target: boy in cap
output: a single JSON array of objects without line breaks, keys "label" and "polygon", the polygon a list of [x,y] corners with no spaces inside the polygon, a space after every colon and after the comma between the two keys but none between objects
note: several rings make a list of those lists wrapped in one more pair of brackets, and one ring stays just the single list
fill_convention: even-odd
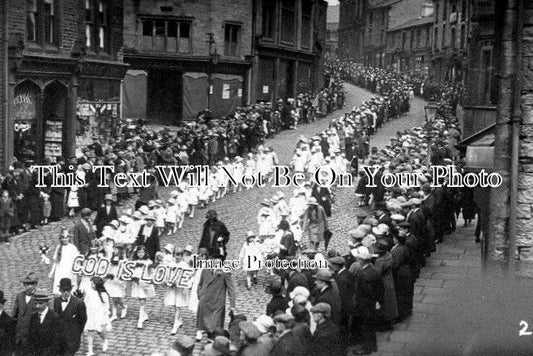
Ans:
[{"label": "boy in cap", "polygon": [[315,288],[312,296],[313,304],[322,303],[328,303],[331,307],[331,319],[336,325],[340,325],[341,309],[341,302],[340,297],[337,290],[332,287],[333,277],[333,273],[329,270],[323,269],[319,269],[315,275],[313,275]]}]

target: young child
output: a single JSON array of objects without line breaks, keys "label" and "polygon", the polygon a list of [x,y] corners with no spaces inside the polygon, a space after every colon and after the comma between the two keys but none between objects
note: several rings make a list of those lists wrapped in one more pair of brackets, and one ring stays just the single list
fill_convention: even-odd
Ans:
[{"label": "young child", "polygon": [[[143,329],[143,324],[149,317],[145,310],[146,304],[146,300],[155,297],[155,291],[153,283],[141,279],[141,277],[145,268],[149,268],[153,263],[149,258],[144,246],[138,246],[134,253],[134,261],[136,261],[136,266],[133,274],[131,296],[133,298],[138,298],[140,307],[139,308],[139,315],[137,327],[139,329]],[[151,274],[149,273],[145,273],[145,277]]]},{"label": "young child", "polygon": [[164,234],[165,232],[165,223],[166,209],[167,211],[165,204],[159,199],[155,201],[156,207],[155,206],[154,211],[156,218],[155,225],[159,232],[160,236]]},{"label": "young child", "polygon": [[177,231],[177,224],[179,212],[174,199],[171,198],[167,200],[167,207],[165,215],[165,219],[166,231],[167,234],[176,233]]},{"label": "young child", "polygon": [[197,187],[195,186],[188,186],[187,190],[188,210],[188,215],[190,219],[194,218],[195,211],[196,207],[199,203],[199,191]]},{"label": "young child", "polygon": [[49,199],[50,197],[49,195],[43,192],[41,194],[43,201],[43,209],[42,213],[43,215],[43,219],[42,224],[47,226],[49,218],[51,215],[51,203]]},{"label": "young child", "polygon": [[118,274],[118,270],[120,261],[125,260],[125,253],[124,248],[119,247],[115,247],[111,259],[111,266],[108,274],[105,279],[105,287],[112,301],[111,308],[111,317],[110,322],[112,322],[118,318],[118,311],[120,308],[120,318],[122,319],[126,317],[127,311],[127,305],[124,304],[123,300],[125,296],[126,285],[124,281],[120,280]]},{"label": "young child", "polygon": [[78,187],[74,186],[70,188],[68,195],[67,202],[67,206],[69,210],[69,217],[74,217],[76,209],[79,208],[78,189]]},{"label": "young child", "polygon": [[262,261],[262,248],[257,240],[256,236],[252,231],[248,231],[246,236],[246,240],[242,247],[240,251],[239,258],[241,262],[242,269],[246,272],[246,285],[248,290],[252,289],[251,288],[252,284],[257,284],[257,274],[260,269],[260,265],[259,261]]},{"label": "young child", "polygon": [[85,330],[87,333],[88,355],[94,355],[93,347],[94,341],[94,335],[97,334],[103,339],[102,351],[106,352],[108,348],[108,340],[105,334],[113,329],[112,328],[108,313],[109,313],[109,296],[104,285],[104,280],[100,277],[92,277],[90,288],[86,291],[86,295],[84,299],[87,311],[87,322],[85,326]]}]

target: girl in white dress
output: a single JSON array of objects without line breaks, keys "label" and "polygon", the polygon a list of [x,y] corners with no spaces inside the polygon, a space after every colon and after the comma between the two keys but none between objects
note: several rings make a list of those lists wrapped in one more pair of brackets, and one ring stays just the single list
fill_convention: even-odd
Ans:
[{"label": "girl in white dress", "polygon": [[246,240],[243,245],[240,251],[239,257],[243,271],[247,272],[246,273],[246,283],[247,289],[251,289],[252,283],[257,285],[257,274],[260,268],[260,262],[263,260],[262,247],[258,240],[256,236],[251,230],[247,232]]},{"label": "girl in white dress", "polygon": [[75,213],[75,209],[79,208],[78,190],[78,186],[74,186],[70,188],[67,199],[67,206],[69,209],[69,217],[74,217]]},{"label": "girl in white dress", "polygon": [[208,193],[210,199],[207,201],[211,200],[213,203],[216,202],[219,189],[218,184],[218,169],[215,167],[211,167],[211,171],[209,175],[209,179],[208,183],[209,187],[210,188]]},{"label": "girl in white dress", "polygon": [[198,187],[194,186],[188,186],[187,190],[188,212],[189,218],[194,218],[195,211],[196,207],[199,203],[199,191]]},{"label": "girl in white dress", "polygon": [[[190,287],[185,288],[177,285],[175,280],[172,284],[170,284],[164,299],[164,304],[167,306],[174,306],[175,310],[173,326],[170,334],[174,336],[183,323],[181,316],[181,308],[189,306],[190,294]],[[189,264],[183,260],[183,252],[180,248],[175,250],[174,258],[171,262],[178,268],[190,268]],[[170,245],[169,250],[174,246]],[[191,286],[194,280],[191,280]]]},{"label": "girl in white dress", "polygon": [[[153,283],[146,281],[141,278],[145,269],[149,270],[153,262],[149,258],[144,246],[138,246],[134,254],[134,260],[136,264],[132,279],[132,283],[131,298],[138,298],[140,307],[139,310],[139,316],[137,328],[142,330],[144,321],[148,320],[148,315],[145,310],[146,304],[146,300],[155,297],[155,291]],[[150,271],[144,274],[146,278],[150,278]]]},{"label": "girl in white dress", "polygon": [[242,177],[244,173],[244,169],[243,160],[240,156],[236,156],[234,160],[234,163],[232,167],[232,173],[235,180],[237,184],[233,186],[233,193],[235,193],[242,190]]},{"label": "girl in white dress", "polygon": [[125,318],[127,313],[127,305],[124,304],[123,300],[125,296],[126,286],[125,282],[119,279],[118,270],[120,261],[126,260],[124,248],[119,247],[115,247],[111,260],[111,266],[108,274],[105,279],[105,287],[112,301],[111,306],[111,316],[110,323],[118,318],[118,311],[120,308],[120,318]]},{"label": "girl in white dress", "polygon": [[185,218],[185,214],[188,208],[188,199],[185,190],[186,188],[182,185],[177,189],[179,189],[179,193],[175,199],[176,203],[176,207],[178,212],[177,220],[176,224],[178,229],[181,229],[183,225]]},{"label": "girl in white dress", "polygon": [[[75,259],[79,254],[77,247],[72,243],[69,235],[69,231],[66,227],[61,227],[61,232],[59,238],[60,243],[56,247],[53,257],[53,264],[48,277],[53,278],[53,294],[60,294],[59,287],[59,283],[62,278],[68,278],[72,281],[77,281],[77,276],[72,271],[72,266]],[[76,283],[74,283],[73,290],[74,292],[76,289]]]},{"label": "girl in white dress", "polygon": [[[87,259],[94,258],[98,261],[100,259],[105,257],[105,252],[101,248],[100,240],[94,239],[91,240],[89,249],[85,257],[85,263],[87,263]],[[78,289],[85,294],[91,289],[91,280],[92,276],[82,275]]]},{"label": "girl in white dress", "polygon": [[87,321],[85,327],[87,334],[88,351],[87,355],[94,355],[93,348],[95,334],[97,334],[103,339],[102,351],[106,352],[108,348],[108,340],[106,336],[107,332],[111,331],[112,327],[109,317],[109,296],[105,288],[103,279],[100,277],[92,277],[90,288],[86,291],[86,295],[84,300],[87,310]]},{"label": "girl in white dress", "polygon": [[[249,177],[254,175],[256,172],[256,162],[252,153],[248,153],[247,158],[245,165],[244,174]],[[252,184],[247,184],[246,189],[248,190],[252,188]]]},{"label": "girl in white dress", "polygon": [[160,200],[159,199],[154,202],[156,203],[155,214],[156,218],[155,225],[159,232],[160,237],[165,231],[165,223],[166,207],[164,203]]},{"label": "girl in white dress", "polygon": [[179,213],[178,209],[176,206],[176,201],[172,198],[167,200],[167,207],[165,217],[165,221],[167,234],[174,233],[176,233],[177,229],[177,224]]},{"label": "girl in white dress", "polygon": [[217,173],[217,184],[219,188],[218,191],[217,195],[217,199],[222,198],[227,194],[228,185],[229,181],[227,174],[222,167],[224,167],[229,171],[231,171],[229,165],[230,164],[219,162],[220,164]]}]

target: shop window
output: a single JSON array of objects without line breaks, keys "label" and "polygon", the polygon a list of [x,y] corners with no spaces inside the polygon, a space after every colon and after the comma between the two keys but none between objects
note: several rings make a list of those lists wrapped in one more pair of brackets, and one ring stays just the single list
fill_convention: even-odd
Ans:
[{"label": "shop window", "polygon": [[455,49],[456,36],[456,32],[455,28],[452,28],[451,31],[451,36],[450,40],[451,48],[454,49]]},{"label": "shop window", "polygon": [[430,28],[426,28],[425,33],[425,42],[424,46],[428,48],[430,47]]},{"label": "shop window", "polygon": [[461,24],[460,41],[460,48],[463,49],[465,48],[466,38],[466,28],[464,24],[462,26]]},{"label": "shop window", "polygon": [[446,21],[447,19],[447,5],[445,0],[443,3],[442,20],[442,21]]},{"label": "shop window", "polygon": [[276,17],[275,15],[276,11],[276,7],[275,2],[268,1],[264,1],[262,11],[262,29],[263,29],[262,33],[264,37],[272,39],[274,38]]},{"label": "shop window", "polygon": [[295,2],[292,0],[281,0],[281,41],[289,43],[294,43],[295,37],[295,27],[296,23],[295,12]]},{"label": "shop window", "polygon": [[482,91],[483,104],[489,104],[491,100],[491,84],[493,68],[492,67],[492,53],[491,49],[486,49],[481,52],[481,64],[482,72],[481,79],[482,83],[481,83],[480,87]]},{"label": "shop window", "polygon": [[447,25],[443,24],[442,31],[441,43],[441,47],[445,47],[446,43],[446,26]]},{"label": "shop window", "polygon": [[27,7],[26,32],[26,37],[28,41],[36,42],[40,45],[47,44],[52,44],[57,45],[58,33],[57,35],[58,22],[59,20],[56,14],[57,13],[56,4],[56,0],[27,0]]},{"label": "shop window", "polygon": [[407,38],[407,34],[406,32],[402,32],[402,47],[400,48],[404,49],[406,48]]},{"label": "shop window", "polygon": [[433,44],[433,48],[435,51],[438,50],[438,27],[435,27],[434,30]]},{"label": "shop window", "polygon": [[185,53],[190,52],[191,47],[190,22],[184,20],[142,19],[142,32],[143,36],[142,47],[144,51],[171,52],[180,52]]},{"label": "shop window", "polygon": [[421,46],[421,29],[417,29],[416,32],[416,48],[420,48]]},{"label": "shop window", "polygon": [[239,57],[239,39],[240,25],[232,24],[225,24],[224,29],[224,56]]},{"label": "shop window", "polygon": [[107,0],[85,0],[85,37],[86,47],[92,51],[97,52],[110,52],[110,21],[108,12],[109,5]]},{"label": "shop window", "polygon": [[302,12],[301,35],[301,46],[307,48],[311,47],[312,23],[312,18],[313,2],[309,0],[303,0],[302,5]]},{"label": "shop window", "polygon": [[414,30],[411,30],[410,33],[410,49],[413,49],[414,47],[415,39]]}]

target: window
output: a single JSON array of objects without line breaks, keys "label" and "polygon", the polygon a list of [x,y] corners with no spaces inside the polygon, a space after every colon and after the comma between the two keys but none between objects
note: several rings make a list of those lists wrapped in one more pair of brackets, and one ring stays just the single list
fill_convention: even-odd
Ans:
[{"label": "window", "polygon": [[109,52],[110,48],[110,28],[109,24],[110,22],[108,14],[108,4],[107,0],[85,0],[85,31],[86,47],[95,52]]},{"label": "window", "polygon": [[302,0],[302,12],[301,35],[301,46],[306,48],[310,48],[311,44],[312,26],[312,18],[313,2],[309,0]]},{"label": "window", "polygon": [[281,41],[290,43],[294,43],[295,35],[295,27],[296,23],[295,14],[295,2],[292,0],[282,0],[281,5]]},{"label": "window", "polygon": [[430,28],[426,28],[425,33],[425,42],[424,47],[425,47],[429,48],[430,46]]},{"label": "window", "polygon": [[481,78],[482,84],[481,82],[480,88],[483,94],[483,104],[487,104],[490,103],[491,95],[491,89],[492,67],[492,54],[490,49],[482,50],[481,56],[482,74]]},{"label": "window", "polygon": [[30,41],[37,41],[37,0],[30,0],[28,1],[27,24],[27,40]]},{"label": "window", "polygon": [[438,22],[439,10],[439,8],[440,6],[438,2],[435,7],[435,18]]},{"label": "window", "polygon": [[433,45],[433,49],[436,51],[438,48],[438,27],[435,27],[434,30]]},{"label": "window", "polygon": [[451,30],[451,36],[450,40],[451,48],[454,49],[455,49],[456,35],[456,31],[454,26]]},{"label": "window", "polygon": [[441,47],[445,47],[446,43],[446,26],[447,25],[443,24],[442,31],[441,43]]},{"label": "window", "polygon": [[415,39],[414,30],[411,30],[410,33],[410,49],[413,49],[414,47]]},{"label": "window", "polygon": [[276,10],[275,3],[268,1],[264,1],[263,4],[262,20],[263,36],[269,38],[274,38],[275,29],[275,25],[276,15],[275,17]]},{"label": "window", "polygon": [[27,0],[26,38],[29,41],[35,42],[39,44],[57,44],[58,40],[58,37],[56,32],[58,19],[56,15],[56,0]]},{"label": "window", "polygon": [[185,20],[143,19],[142,22],[142,32],[143,36],[142,45],[143,50],[147,51],[168,52],[176,53],[177,52],[186,53],[191,51],[191,42],[190,29],[191,23]]},{"label": "window", "polygon": [[463,21],[464,22],[466,18],[467,8],[467,2],[463,0],[462,2],[461,9],[461,21]]},{"label": "window", "polygon": [[463,49],[465,48],[466,38],[466,32],[465,28],[466,28],[464,24],[462,26],[461,24],[460,35],[460,48]]},{"label": "window", "polygon": [[224,56],[230,56],[235,57],[239,56],[239,46],[238,48],[239,40],[239,36],[240,26],[232,24],[225,24],[224,29]]},{"label": "window", "polygon": [[446,0],[443,3],[443,9],[442,16],[442,20],[445,21],[447,20],[447,7]]},{"label": "window", "polygon": [[416,30],[416,48],[420,48],[421,46],[421,30],[420,28]]},{"label": "window", "polygon": [[408,33],[404,32],[402,34],[402,49],[405,49],[407,41],[407,34]]}]

